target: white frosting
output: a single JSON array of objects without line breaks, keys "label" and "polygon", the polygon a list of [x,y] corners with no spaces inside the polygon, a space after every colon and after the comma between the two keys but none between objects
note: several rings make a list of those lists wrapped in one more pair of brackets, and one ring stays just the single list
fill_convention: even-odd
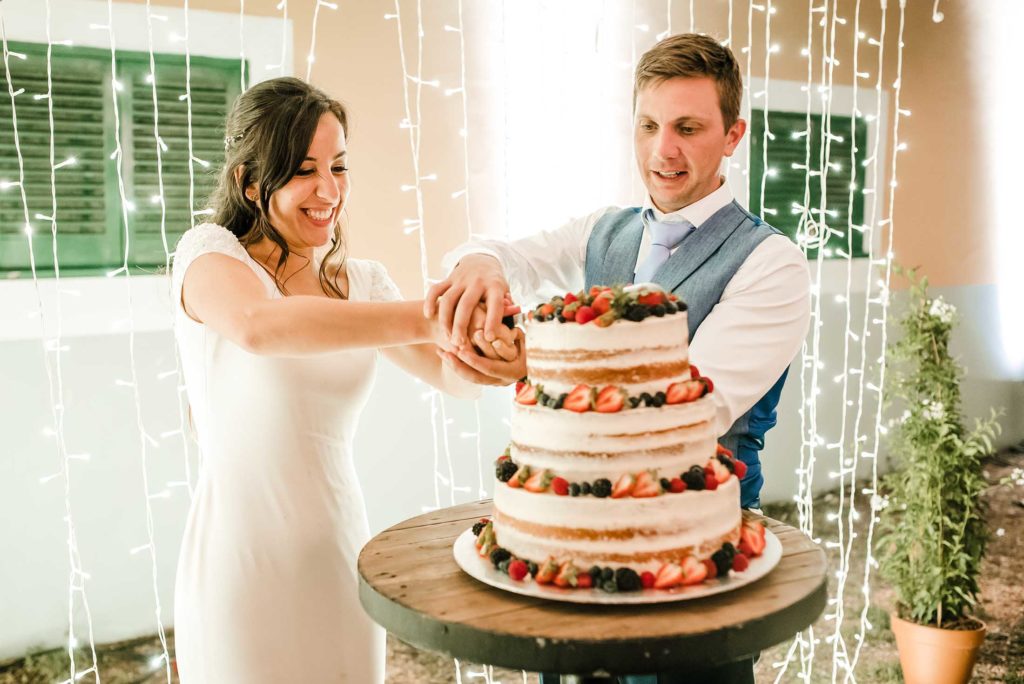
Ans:
[{"label": "white frosting", "polygon": [[527,349],[560,350],[617,350],[630,351],[662,347],[679,347],[685,354],[688,342],[687,315],[685,311],[659,318],[649,317],[640,323],[621,319],[609,326],[602,328],[591,322],[583,325],[572,322],[562,323],[555,321],[539,322],[531,318],[526,321]]}]

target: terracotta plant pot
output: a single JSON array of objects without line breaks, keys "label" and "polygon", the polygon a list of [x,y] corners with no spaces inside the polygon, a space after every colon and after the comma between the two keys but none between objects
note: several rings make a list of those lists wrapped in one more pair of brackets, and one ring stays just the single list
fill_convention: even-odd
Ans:
[{"label": "terracotta plant pot", "polygon": [[906,684],[966,684],[970,679],[977,652],[984,638],[986,630],[985,624],[976,620],[981,626],[973,630],[942,629],[906,621],[890,613],[891,628],[895,636],[904,678]]}]

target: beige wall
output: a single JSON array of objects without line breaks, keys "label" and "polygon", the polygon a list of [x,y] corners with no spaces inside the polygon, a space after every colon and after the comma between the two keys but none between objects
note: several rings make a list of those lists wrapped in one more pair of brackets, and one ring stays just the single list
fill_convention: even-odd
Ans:
[{"label": "beige wall", "polygon": [[[978,111],[971,93],[967,15],[959,3],[944,4],[945,22],[933,23],[930,2],[910,2],[907,12],[901,105],[914,113],[900,122],[900,138],[910,146],[898,161],[894,246],[899,262],[920,266],[937,286],[993,283],[992,257],[996,237],[971,200],[984,188],[986,166],[971,132]],[[338,10],[320,9],[312,80],[350,106],[352,122],[350,147],[353,184],[349,231],[352,254],[384,261],[408,297],[421,293],[420,245],[417,235],[403,235],[402,219],[416,217],[415,193],[398,190],[413,179],[408,133],[397,126],[404,115],[396,25],[383,15],[394,11],[393,2],[342,2]],[[458,96],[446,97],[437,89],[423,88],[423,173],[437,173],[439,181],[424,184],[425,248],[431,277],[439,277],[442,253],[467,238],[464,204],[449,196],[464,186],[461,129],[463,104]],[[442,29],[458,22],[456,1],[424,3],[424,78],[438,78],[446,88],[459,83],[459,35]],[[770,39],[783,49],[772,57],[770,78],[806,81],[806,61],[800,54],[808,33],[806,3],[777,2]],[[497,233],[504,227],[494,217],[503,195],[499,175],[493,172],[501,151],[486,148],[477,137],[471,153],[473,221],[475,231]],[[489,49],[469,33],[480,31],[482,4],[464,2],[469,54],[470,132],[477,135],[500,113],[479,111],[479,93],[488,84],[475,51]],[[294,31],[295,75],[305,75],[315,2],[293,2],[288,3]],[[833,73],[836,84],[851,84],[854,2],[843,0],[839,13],[848,23],[837,27],[836,42],[840,64]],[[696,27],[725,39],[728,34],[728,6],[723,3],[696,3]],[[664,2],[637,0],[637,20],[651,26],[649,34],[640,34],[640,50],[667,26]],[[895,77],[895,38],[898,27],[898,6],[888,3],[885,83],[890,89]],[[872,75],[860,81],[862,98],[874,98],[876,48],[860,43],[860,68]],[[752,75],[764,74],[764,13],[754,11]],[[415,4],[402,3],[406,50],[410,71],[415,65]],[[733,45],[737,50],[748,43],[747,3],[734,2]],[[881,13],[876,3],[862,2],[861,30],[878,37]],[[238,0],[192,0],[190,8],[238,12]],[[275,0],[247,0],[246,14],[279,17]],[[675,2],[672,14],[672,31],[689,29],[688,2]],[[812,26],[816,62],[815,83],[820,77],[821,27]],[[952,248],[952,235],[972,235]],[[156,0],[158,4],[180,7],[178,0]],[[561,163],[557,155],[537,163]],[[745,70],[747,57],[738,53]]]}]

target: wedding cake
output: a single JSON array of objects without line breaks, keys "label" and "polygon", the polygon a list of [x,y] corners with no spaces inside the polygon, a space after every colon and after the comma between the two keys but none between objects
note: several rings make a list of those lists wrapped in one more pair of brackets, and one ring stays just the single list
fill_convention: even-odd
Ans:
[{"label": "wedding cake", "polygon": [[518,384],[511,422],[511,445],[497,461],[493,519],[480,521],[474,528],[478,551],[513,579],[573,587],[598,587],[611,591],[674,587],[745,569],[749,559],[764,549],[764,529],[759,525],[742,523],[739,482],[747,467],[718,445],[712,382],[689,362],[686,305],[653,285],[620,287],[599,287],[553,299],[533,309],[526,324],[527,378]]}]

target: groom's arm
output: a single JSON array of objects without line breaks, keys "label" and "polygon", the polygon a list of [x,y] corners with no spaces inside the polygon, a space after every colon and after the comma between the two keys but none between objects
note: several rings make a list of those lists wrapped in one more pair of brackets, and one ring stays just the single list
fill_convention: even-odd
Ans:
[{"label": "groom's arm", "polygon": [[596,222],[615,207],[607,207],[584,217],[571,221],[557,229],[543,232],[512,241],[480,240],[468,243],[447,254],[443,263],[450,271],[449,276],[429,289],[425,301],[425,315],[431,317],[436,313],[443,328],[450,331],[454,347],[462,346],[468,338],[468,322],[474,306],[483,301],[488,309],[484,330],[486,339],[493,340],[501,323],[502,300],[507,292],[511,292],[517,301],[529,302],[540,297],[539,293],[548,289],[561,292],[575,291],[583,286],[583,270],[588,240]]}]

